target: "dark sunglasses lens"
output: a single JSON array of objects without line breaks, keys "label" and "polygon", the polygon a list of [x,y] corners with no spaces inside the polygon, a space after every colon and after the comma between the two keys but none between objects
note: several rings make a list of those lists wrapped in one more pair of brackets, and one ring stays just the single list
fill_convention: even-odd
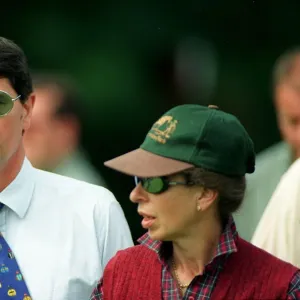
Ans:
[{"label": "dark sunglasses lens", "polygon": [[158,177],[148,178],[140,178],[136,176],[134,178],[135,183],[136,187],[140,182],[142,186],[147,192],[155,194],[161,193],[165,188],[165,184],[162,178]]},{"label": "dark sunglasses lens", "polygon": [[145,190],[150,193],[156,194],[162,192],[164,188],[164,182],[162,178],[158,177],[156,178],[151,178],[145,179],[142,185]]},{"label": "dark sunglasses lens", "polygon": [[13,102],[11,98],[7,94],[3,93],[0,92],[0,116],[2,116],[6,114],[11,110],[13,106]]}]

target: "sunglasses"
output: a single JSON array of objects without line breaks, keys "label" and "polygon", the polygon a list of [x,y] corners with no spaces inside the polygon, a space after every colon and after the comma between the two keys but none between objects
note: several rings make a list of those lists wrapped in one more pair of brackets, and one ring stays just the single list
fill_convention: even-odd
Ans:
[{"label": "sunglasses", "polygon": [[170,181],[165,177],[158,177],[142,178],[135,176],[134,179],[136,187],[140,182],[142,186],[147,192],[154,194],[158,194],[161,193],[165,191],[170,187],[168,186],[183,185],[189,185],[189,183],[183,182]]},{"label": "sunglasses", "polygon": [[14,101],[18,100],[21,96],[22,95],[17,96],[16,98],[12,98],[7,92],[0,90],[0,117],[2,117],[6,115],[12,110],[14,105]]}]

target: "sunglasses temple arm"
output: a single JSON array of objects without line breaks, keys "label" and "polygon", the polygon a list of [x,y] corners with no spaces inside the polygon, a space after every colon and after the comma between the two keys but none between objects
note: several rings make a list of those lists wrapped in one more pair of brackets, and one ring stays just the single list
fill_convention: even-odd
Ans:
[{"label": "sunglasses temple arm", "polygon": [[20,95],[16,96],[18,97],[12,99],[12,101],[16,101],[17,100],[22,96]]}]

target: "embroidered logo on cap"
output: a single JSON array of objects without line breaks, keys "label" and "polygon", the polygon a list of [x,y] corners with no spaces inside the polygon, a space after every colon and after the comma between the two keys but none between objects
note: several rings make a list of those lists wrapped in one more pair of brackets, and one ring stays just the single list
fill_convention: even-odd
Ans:
[{"label": "embroidered logo on cap", "polygon": [[173,133],[176,129],[176,128],[178,121],[172,118],[174,117],[170,116],[163,116],[153,125],[148,135],[149,137],[158,142],[164,144],[166,143],[167,139],[169,139]]}]

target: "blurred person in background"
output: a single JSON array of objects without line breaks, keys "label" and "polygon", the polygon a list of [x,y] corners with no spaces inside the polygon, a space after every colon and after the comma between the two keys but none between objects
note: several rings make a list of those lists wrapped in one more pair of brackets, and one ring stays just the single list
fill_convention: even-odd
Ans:
[{"label": "blurred person in background", "polygon": [[75,85],[69,77],[58,74],[46,73],[34,76],[33,81],[36,98],[30,129],[26,133],[24,140],[26,155],[34,167],[94,184],[105,186],[104,180],[97,171],[93,165],[89,162],[88,158],[80,144],[81,130],[82,101]]},{"label": "blurred person in background", "polygon": [[77,300],[87,299],[91,293],[106,264],[117,251],[133,245],[128,225],[124,216],[122,209],[112,193],[105,188],[44,171],[34,168],[26,157],[23,142],[23,136],[30,127],[32,112],[35,100],[30,73],[25,55],[21,48],[10,40],[0,37],[0,234],[0,299],[31,300],[64,300],[68,299]]},{"label": "blurred person in background", "polygon": [[142,225],[148,232],[138,240],[140,245],[122,250],[109,262],[104,271],[104,275],[93,292],[91,300],[121,300],[198,299],[300,299],[300,270],[289,264],[284,262],[247,242],[239,237],[232,215],[243,201],[246,184],[245,174],[255,172],[255,154],[252,141],[242,124],[232,115],[219,110],[216,106],[180,105],[169,110],[152,126],[140,148],[106,162],[106,166],[128,175],[134,176],[135,186],[130,195],[130,200],[137,205],[138,212],[142,217]]},{"label": "blurred person in background", "polygon": [[282,177],[264,212],[251,241],[255,245],[265,250],[281,259],[291,263],[300,268],[300,238],[299,240],[300,225],[300,159],[297,159]]},{"label": "blurred person in background", "polygon": [[279,57],[275,64],[273,72],[273,81],[274,101],[279,129],[282,137],[282,141],[265,150],[257,156],[256,162],[256,173],[247,176],[247,189],[244,203],[240,210],[235,214],[235,218],[237,225],[240,229],[240,233],[242,237],[249,241],[252,237],[258,223],[273,193],[283,174],[287,171],[290,166],[300,155],[300,48],[295,48],[286,52]]}]

